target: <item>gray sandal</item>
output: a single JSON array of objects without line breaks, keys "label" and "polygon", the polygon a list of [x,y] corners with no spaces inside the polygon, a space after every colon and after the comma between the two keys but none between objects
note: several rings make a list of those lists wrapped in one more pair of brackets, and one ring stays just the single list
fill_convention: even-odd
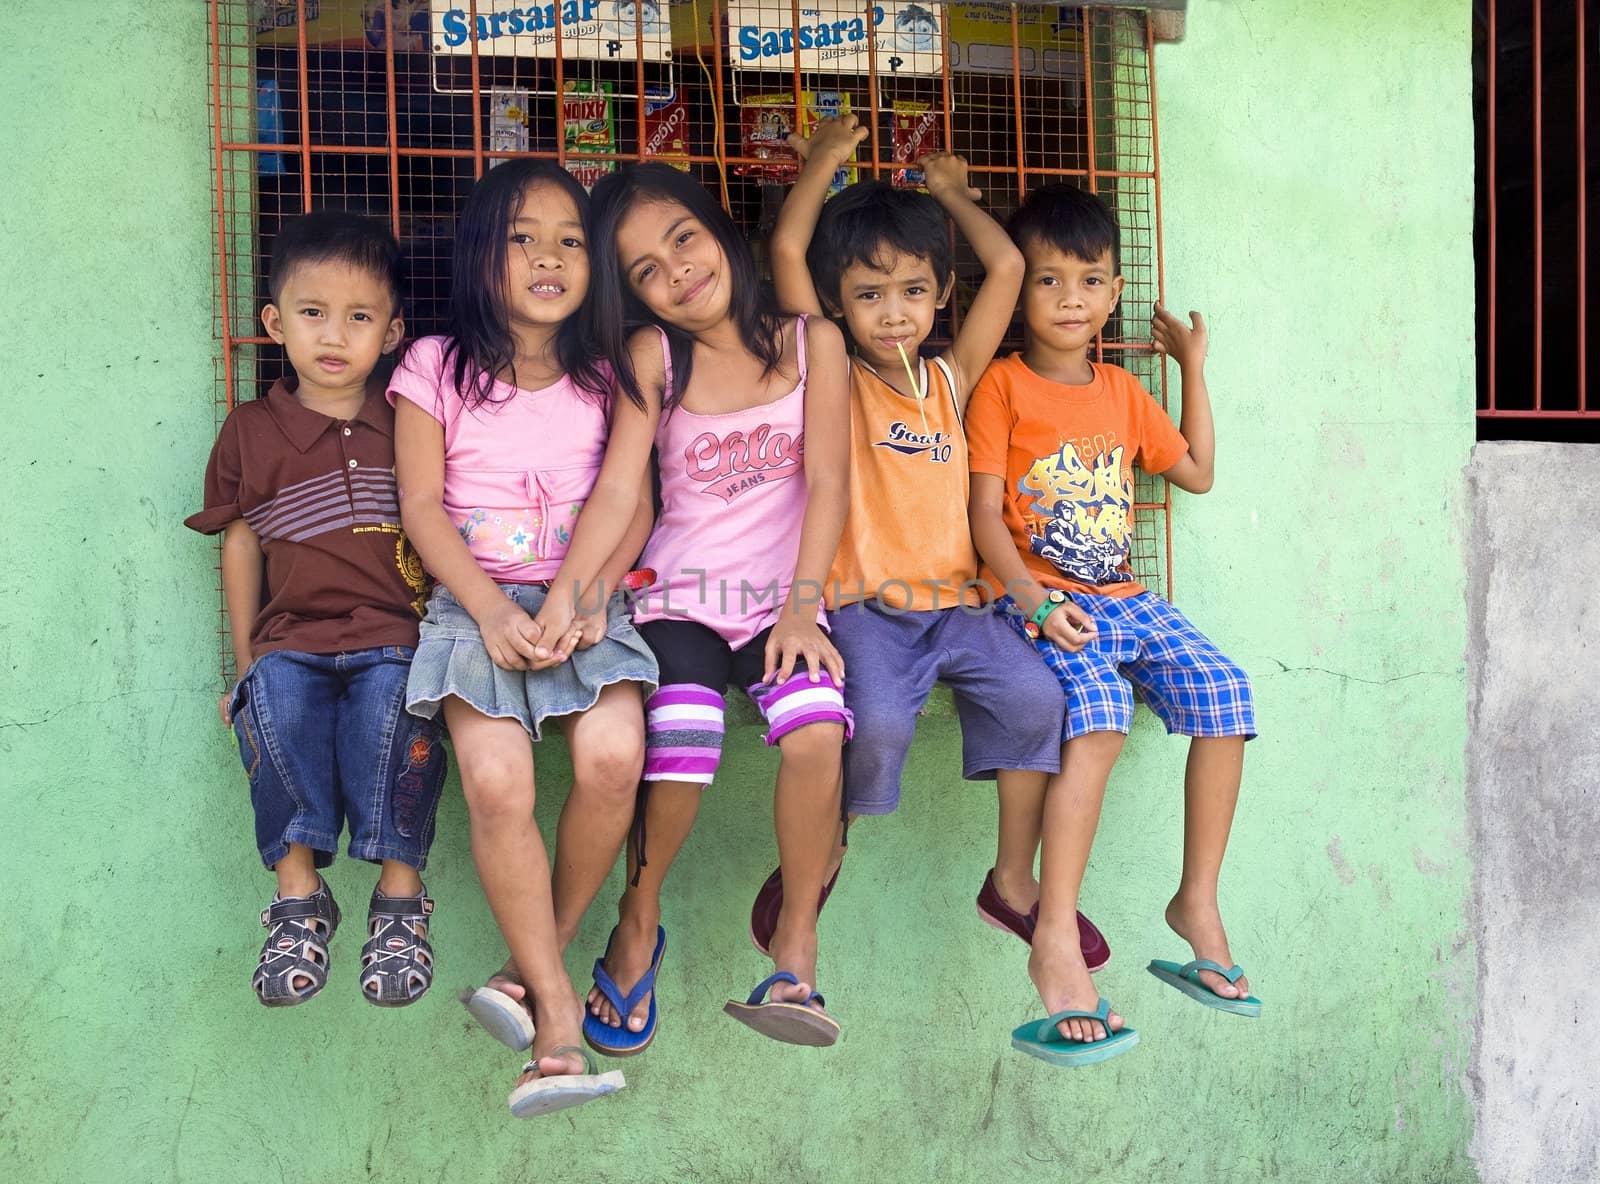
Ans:
[{"label": "gray sandal", "polygon": [[420,999],[431,987],[434,969],[433,951],[427,936],[434,901],[428,898],[425,887],[418,895],[406,897],[389,897],[374,889],[369,908],[368,936],[361,953],[361,986],[364,997],[374,1005],[390,1007],[406,1006]]},{"label": "gray sandal", "polygon": [[[340,912],[326,883],[319,880],[319,890],[307,897],[275,898],[261,915],[261,924],[269,930],[252,977],[252,986],[261,1003],[267,1006],[288,1006],[305,1002],[320,992],[327,982],[329,965],[328,944],[340,921]],[[302,985],[296,985],[296,979],[306,980]]]}]

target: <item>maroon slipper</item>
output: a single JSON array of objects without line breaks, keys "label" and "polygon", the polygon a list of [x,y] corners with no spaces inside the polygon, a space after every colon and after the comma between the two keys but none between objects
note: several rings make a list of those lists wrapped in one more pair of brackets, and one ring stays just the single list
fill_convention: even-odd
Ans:
[{"label": "maroon slipper", "polygon": [[[781,868],[773,871],[760,888],[752,907],[750,921],[750,938],[756,949],[764,955],[770,956],[769,946],[775,930],[783,899]],[[838,879],[840,868],[836,870],[820,892],[818,906],[819,915]]]},{"label": "maroon slipper", "polygon": [[[1038,909],[1037,903],[1027,914],[1018,912],[1008,904],[995,888],[992,868],[987,876],[977,898],[977,912],[986,923],[998,929],[1011,933],[1030,946],[1037,921]],[[1077,916],[1081,951],[1090,974],[1103,970],[1110,960],[1110,947],[1100,930],[1080,911]]]}]

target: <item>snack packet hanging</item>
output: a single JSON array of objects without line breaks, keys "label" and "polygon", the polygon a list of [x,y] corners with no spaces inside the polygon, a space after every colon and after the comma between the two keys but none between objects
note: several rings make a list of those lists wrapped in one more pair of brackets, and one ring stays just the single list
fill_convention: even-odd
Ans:
[{"label": "snack packet hanging", "polygon": [[[792,183],[799,175],[799,158],[785,141],[795,126],[795,95],[791,92],[746,94],[741,101],[741,138],[740,155],[755,162],[736,166],[735,173],[785,184]],[[851,97],[848,93],[832,91],[801,91],[799,130],[807,135],[822,117],[838,117],[851,111]],[[843,166],[836,174],[828,191],[833,194],[857,179],[858,169]]]},{"label": "snack packet hanging", "polygon": [[900,188],[922,188],[925,184],[925,176],[921,168],[907,167],[926,155],[940,151],[941,135],[941,115],[931,103],[902,100],[893,104],[891,128],[891,159],[898,165],[891,174],[891,184]]},{"label": "snack packet hanging", "polygon": [[674,87],[662,84],[646,83],[644,95],[645,138],[644,156],[661,160],[683,171],[689,171],[688,113],[682,92]]},{"label": "snack packet hanging", "polygon": [[612,103],[613,83],[609,81],[569,80],[564,83],[561,104],[567,170],[588,190],[602,177],[614,171],[615,160],[582,160],[584,156],[598,153],[615,154],[617,149]]}]

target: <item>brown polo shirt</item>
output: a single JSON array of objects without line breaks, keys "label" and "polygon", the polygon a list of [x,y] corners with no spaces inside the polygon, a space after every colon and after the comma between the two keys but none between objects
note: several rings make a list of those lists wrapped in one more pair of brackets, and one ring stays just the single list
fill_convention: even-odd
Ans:
[{"label": "brown polo shirt", "polygon": [[187,527],[211,535],[242,517],[258,535],[264,558],[263,604],[250,633],[255,655],[276,650],[331,653],[392,645],[416,646],[426,590],[422,563],[401,529],[394,470],[393,413],[380,387],[369,391],[360,412],[351,421],[339,421],[302,406],[282,380],[264,398],[238,405],[223,424],[205,473],[204,509],[184,520]]}]

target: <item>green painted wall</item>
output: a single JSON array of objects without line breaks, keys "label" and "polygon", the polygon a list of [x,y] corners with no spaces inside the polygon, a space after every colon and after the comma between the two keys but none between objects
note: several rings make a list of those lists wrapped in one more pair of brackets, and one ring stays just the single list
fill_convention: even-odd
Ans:
[{"label": "green painted wall", "polygon": [[[1086,896],[1117,952],[1100,984],[1144,1035],[1136,1054],[1095,1070],[1058,1071],[1008,1051],[1007,1030],[1036,1011],[1020,946],[978,923],[970,901],[991,858],[992,798],[958,781],[951,723],[932,719],[919,739],[901,816],[861,827],[824,929],[823,983],[847,1033],[831,1052],[769,1046],[718,1013],[764,971],[743,935],[748,894],[771,864],[769,762],[744,728],[672,885],[661,1036],[615,1101],[528,1124],[503,1115],[517,1061],[468,1025],[450,989],[482,978],[501,952],[471,871],[459,798],[444,806],[434,865],[440,988],[413,1010],[383,1014],[360,1001],[354,977],[368,871],[341,861],[331,879],[346,911],[330,989],[307,1009],[265,1013],[246,987],[269,881],[254,864],[244,784],[215,710],[216,603],[212,551],[178,524],[195,503],[213,424],[206,74],[201,6],[24,2],[9,15],[0,200],[0,351],[12,370],[2,457],[13,488],[1,516],[0,737],[0,993],[7,1022],[0,1062],[0,1161],[17,1181],[394,1180],[1133,1180],[1183,1170],[1186,1180],[1470,1180],[1465,1065],[1474,1009],[1462,795],[1465,724],[1460,471],[1472,437],[1468,7],[1456,0],[1194,3],[1186,42],[1158,53],[1169,293],[1210,314],[1221,470],[1215,494],[1180,502],[1176,532],[1178,600],[1254,674],[1262,712],[1223,893],[1235,945],[1268,1009],[1252,1024],[1195,1007],[1142,972],[1146,959],[1181,953],[1159,918],[1179,863],[1182,746],[1143,721],[1115,778]],[[569,959],[580,974],[603,943],[611,886]],[[563,757],[544,753],[543,785],[563,784]]]}]

